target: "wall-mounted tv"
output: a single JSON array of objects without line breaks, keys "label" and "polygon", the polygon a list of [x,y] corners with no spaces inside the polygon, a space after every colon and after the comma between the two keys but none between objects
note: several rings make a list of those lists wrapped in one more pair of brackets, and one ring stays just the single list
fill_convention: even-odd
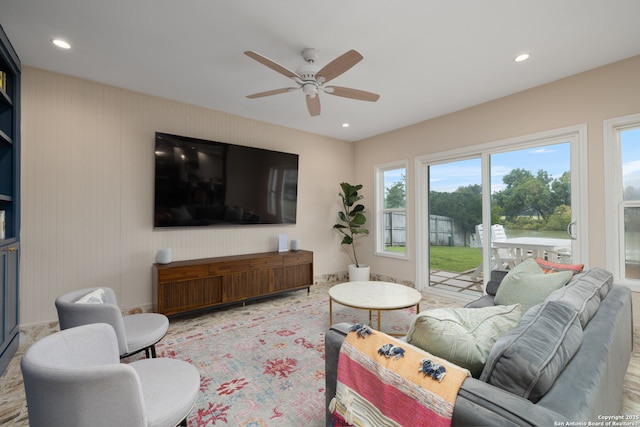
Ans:
[{"label": "wall-mounted tv", "polygon": [[298,155],[294,154],[156,132],[155,138],[155,178],[154,227],[177,227],[262,224],[295,224],[297,208]]}]

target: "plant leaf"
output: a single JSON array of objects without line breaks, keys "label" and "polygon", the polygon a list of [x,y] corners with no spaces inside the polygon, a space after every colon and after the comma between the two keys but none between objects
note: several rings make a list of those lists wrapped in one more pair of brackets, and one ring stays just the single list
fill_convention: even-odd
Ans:
[{"label": "plant leaf", "polygon": [[354,224],[358,226],[360,226],[366,223],[366,216],[361,213],[356,213],[353,217],[351,221]]},{"label": "plant leaf", "polygon": [[369,230],[365,229],[352,229],[352,233],[355,234],[369,234]]}]

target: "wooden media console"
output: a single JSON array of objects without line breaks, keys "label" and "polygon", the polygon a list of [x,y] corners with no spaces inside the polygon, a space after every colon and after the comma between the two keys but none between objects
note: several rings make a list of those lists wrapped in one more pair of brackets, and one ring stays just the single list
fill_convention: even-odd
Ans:
[{"label": "wooden media console", "polygon": [[153,264],[153,292],[154,310],[165,315],[174,315],[246,301],[293,290],[309,289],[313,282],[313,252],[301,250],[298,251],[274,252],[231,256],[172,262],[168,264]]}]

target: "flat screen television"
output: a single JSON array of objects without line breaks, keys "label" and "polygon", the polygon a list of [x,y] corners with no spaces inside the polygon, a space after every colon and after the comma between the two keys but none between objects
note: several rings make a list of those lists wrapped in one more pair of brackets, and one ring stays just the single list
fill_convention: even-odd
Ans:
[{"label": "flat screen television", "polygon": [[261,224],[296,224],[298,170],[299,156],[295,154],[173,135],[157,132],[155,136],[155,176],[154,227],[184,227]]}]

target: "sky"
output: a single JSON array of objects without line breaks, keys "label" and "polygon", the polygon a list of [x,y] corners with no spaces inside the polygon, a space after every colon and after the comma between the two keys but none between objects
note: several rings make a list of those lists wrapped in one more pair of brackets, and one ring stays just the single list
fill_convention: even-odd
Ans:
[{"label": "sky", "polygon": [[[540,169],[547,171],[552,178],[558,178],[566,171],[570,170],[570,143],[562,143],[526,149],[494,154],[490,158],[492,171],[491,176],[492,194],[505,188],[502,178],[513,169],[520,168],[531,171],[535,176]],[[455,191],[458,187],[481,183],[481,162],[480,158],[466,160],[430,166],[430,187],[431,191],[448,192]],[[640,128],[633,128],[622,131],[621,138],[624,186],[631,185],[640,189]],[[385,171],[385,188],[391,187],[394,183],[403,180],[405,173],[404,169]]]},{"label": "sky", "polygon": [[621,136],[621,147],[623,162],[622,166],[623,170],[623,187],[632,186],[640,189],[640,128],[634,128],[622,131]]},{"label": "sky", "polygon": [[[556,144],[501,153],[491,155],[491,176],[492,194],[505,188],[502,178],[513,169],[520,168],[530,171],[535,176],[539,170],[545,170],[553,178],[559,178],[562,174],[570,169],[570,147],[569,143]],[[467,160],[432,166],[430,168],[430,190],[442,192],[454,192],[458,187],[481,183],[481,158]]]},{"label": "sky", "polygon": [[385,188],[388,189],[396,183],[400,181],[404,181],[406,177],[406,170],[403,168],[399,169],[387,170],[384,171],[384,176]]}]

